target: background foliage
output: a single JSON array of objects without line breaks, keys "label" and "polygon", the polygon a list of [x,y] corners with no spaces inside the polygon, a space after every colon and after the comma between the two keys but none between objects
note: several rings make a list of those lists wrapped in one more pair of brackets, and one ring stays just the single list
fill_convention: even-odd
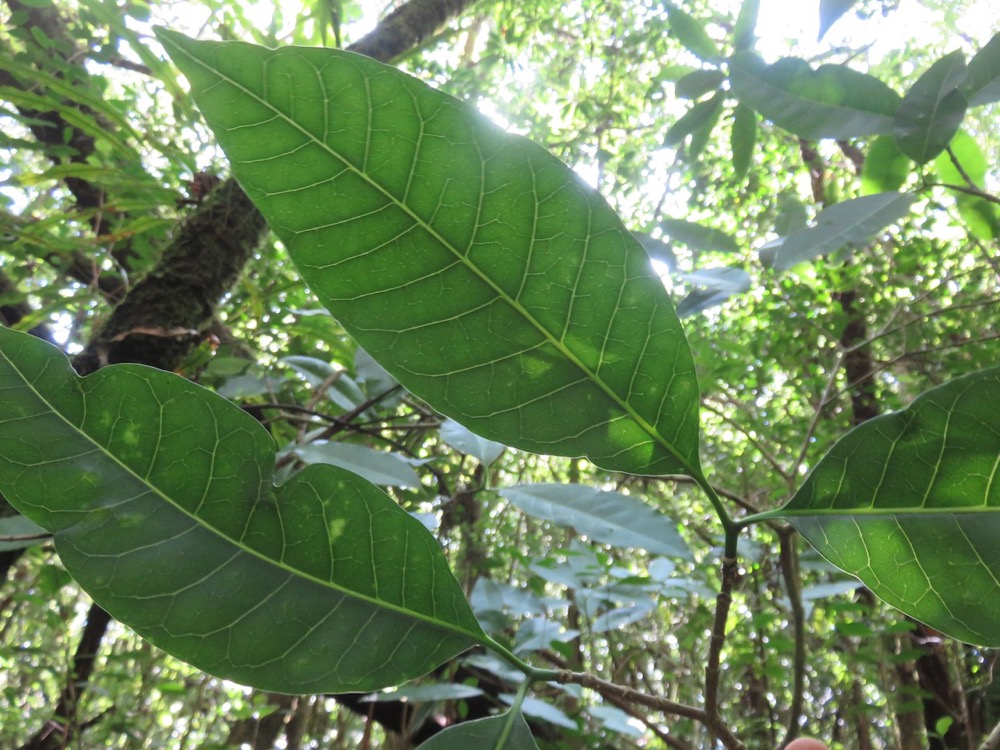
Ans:
[{"label": "background foliage", "polygon": [[[859,97],[872,88],[870,119],[839,121],[821,102],[769,112],[782,95],[836,90],[836,68],[825,83],[797,62],[766,73],[787,47],[754,42],[747,3],[508,3],[412,2],[368,35],[373,9],[343,2],[296,8],[256,4],[8,4],[0,70],[5,157],[0,286],[3,322],[60,344],[82,374],[114,361],[136,361],[176,371],[238,403],[269,430],[282,451],[279,472],[299,462],[344,465],[383,486],[437,535],[484,629],[525,659],[594,675],[684,704],[700,702],[723,538],[710,506],[682,476],[666,482],[600,470],[578,459],[544,459],[478,440],[397,387],[314,300],[256,214],[225,178],[228,167],[150,31],[151,20],[218,38],[314,45],[340,42],[403,67],[550,149],[602,192],[659,263],[689,333],[702,390],[703,466],[735,512],[775,509],[847,428],[904,405],[925,389],[995,363],[998,268],[993,128],[996,71],[971,64],[959,87],[954,49],[969,57],[987,44],[999,21],[972,4],[854,3],[841,19],[827,2],[812,10],[830,30],[820,43],[791,50],[813,64],[844,63],[875,78],[850,81]],[[438,726],[489,714],[516,690],[502,664],[483,652],[449,664],[422,682],[369,702],[356,695],[296,697],[253,691],[211,678],[156,651],[89,604],[44,539],[7,542],[2,609],[0,743],[28,747],[403,746],[430,736]],[[786,526],[759,526],[743,546],[723,654],[719,701],[724,722],[751,747],[776,746],[801,714],[808,731],[846,747],[974,747],[997,721],[990,651],[953,642],[887,608],[799,543]],[[641,705],[606,690],[549,689],[522,706],[539,745],[553,747],[710,746],[706,729],[691,717]],[[603,530],[604,512],[567,514],[551,482],[619,492],[621,505],[641,496],[680,523],[673,543],[658,549],[630,529]],[[915,192],[904,206],[874,205],[874,229],[858,229],[851,257],[823,255],[823,218],[849,200],[900,189]],[[21,539],[38,532],[13,515],[3,534]],[[941,119],[921,121],[929,96]],[[736,50],[730,85],[723,61]],[[917,40],[898,35],[902,28],[922,29]]]}]

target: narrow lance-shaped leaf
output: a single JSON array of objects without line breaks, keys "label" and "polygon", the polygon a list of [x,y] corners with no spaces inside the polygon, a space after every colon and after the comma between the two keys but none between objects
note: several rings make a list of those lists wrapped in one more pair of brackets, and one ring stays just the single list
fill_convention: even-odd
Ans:
[{"label": "narrow lance-shaped leaf", "polygon": [[735,109],[730,139],[734,176],[738,179],[743,179],[748,172],[752,162],[757,136],[757,116],[751,107],[740,102]]},{"label": "narrow lance-shaped leaf", "polygon": [[893,130],[899,149],[920,165],[933,158],[945,148],[955,135],[964,117],[967,105],[966,97],[958,88],[966,77],[966,65],[961,51],[955,51],[940,59],[921,75],[904,97],[894,117]]},{"label": "narrow lance-shaped leaf", "polygon": [[857,247],[870,241],[881,231],[907,213],[916,196],[908,193],[881,193],[861,197],[830,206],[818,215],[815,227],[798,230],[783,240],[770,262],[777,270],[786,270],[802,262],[849,247]]},{"label": "narrow lance-shaped leaf", "polygon": [[501,489],[501,495],[524,512],[550,522],[571,527],[595,541],[622,547],[633,547],[664,555],[693,559],[689,549],[677,530],[675,523],[638,498],[577,484],[530,484]]},{"label": "narrow lance-shaped leaf", "polygon": [[734,295],[748,290],[751,285],[751,276],[743,269],[735,266],[698,269],[683,276],[684,280],[701,288],[695,289],[679,303],[677,309],[680,316],[685,317],[721,304]]},{"label": "narrow lance-shaped leaf", "polygon": [[675,92],[678,97],[689,99],[697,99],[709,92],[718,90],[726,78],[725,73],[717,69],[698,69],[684,76],[675,83]]},{"label": "narrow lance-shaped leaf", "polygon": [[723,252],[737,252],[739,247],[735,239],[730,235],[720,230],[697,223],[679,219],[668,218],[661,220],[660,225],[664,232],[677,241],[699,250],[711,250]]},{"label": "narrow lance-shaped leaf", "polygon": [[697,385],[691,354],[668,296],[639,245],[604,200],[543,148],[496,128],[468,106],[392,68],[344,51],[294,48],[272,50],[241,43],[196,42],[173,32],[159,31],[163,43],[191,82],[193,94],[231,161],[234,173],[287,247],[307,283],[357,341],[409,390],[484,437],[528,451],[587,457],[605,468],[644,474],[675,472],[699,475]]},{"label": "narrow lance-shaped leaf", "polygon": [[1000,100],[1000,33],[996,33],[984,47],[979,50],[969,63],[967,77],[962,88],[968,100],[969,106],[979,106]]},{"label": "narrow lance-shaped leaf", "polygon": [[162,649],[212,674],[266,690],[301,693],[373,690],[419,676],[472,645],[487,642],[435,538],[377,487],[339,468],[322,465],[308,467],[277,488],[272,483],[275,449],[267,433],[252,417],[228,401],[177,376],[141,366],[119,365],[79,379],[59,350],[31,336],[0,327],[0,491],[18,510],[53,534],[63,564],[84,589],[111,614]]},{"label": "narrow lance-shaped leaf", "polygon": [[704,132],[707,128],[709,133],[717,120],[725,99],[725,92],[718,92],[710,98],[694,104],[669,128],[664,140],[664,147],[674,147],[679,145],[690,135]]},{"label": "narrow lance-shaped leaf", "polygon": [[855,4],[856,0],[820,0],[819,15],[820,13],[819,33],[818,35],[821,40],[831,26],[851,8]]},{"label": "narrow lance-shaped leaf", "polygon": [[842,139],[890,132],[900,96],[880,80],[842,65],[824,65],[814,71],[805,61],[795,58],[785,58],[770,66],[752,52],[739,52],[730,59],[730,67],[733,92],[737,98],[780,127],[806,139],[836,138]]},{"label": "narrow lance-shaped leaf", "polygon": [[732,33],[733,48],[737,52],[754,48],[755,30],[759,10],[760,0],[743,0]]},{"label": "narrow lance-shaped leaf", "polygon": [[704,24],[671,2],[664,2],[664,6],[667,12],[671,30],[676,36],[682,45],[702,60],[710,61],[721,57],[718,47],[708,34]]},{"label": "narrow lance-shaped leaf", "polygon": [[764,516],[784,518],[794,525],[826,559],[862,580],[876,595],[913,617],[954,638],[985,646],[1000,646],[1000,486],[1000,366],[962,377],[922,394],[906,410],[867,421],[840,440],[815,468],[799,491],[785,507]]}]

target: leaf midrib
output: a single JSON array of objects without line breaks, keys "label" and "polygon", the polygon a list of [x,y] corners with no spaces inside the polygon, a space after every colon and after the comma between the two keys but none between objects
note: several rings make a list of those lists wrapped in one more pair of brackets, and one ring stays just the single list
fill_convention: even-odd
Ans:
[{"label": "leaf midrib", "polygon": [[[115,463],[121,470],[134,478],[141,484],[152,489],[155,495],[195,522],[198,526],[211,532],[221,539],[240,550],[296,577],[310,581],[349,597],[365,602],[377,608],[385,609],[464,636],[477,643],[487,644],[477,634],[394,604],[353,591],[331,581],[326,581],[268,557],[230,536],[180,505],[156,486],[125,464],[105,446],[96,441],[91,435],[64,416],[34,385],[33,381],[0,349],[0,354],[28,387],[48,408],[72,430],[82,436],[100,452]],[[73,378],[78,395],[86,407],[85,395],[79,387],[81,378],[71,371],[68,376]],[[135,371],[136,365],[116,365]],[[52,532],[57,537],[68,529]],[[269,484],[272,492],[275,485]]]},{"label": "leaf midrib", "polygon": [[901,508],[852,508],[794,509],[779,509],[763,514],[757,517],[770,516],[788,518],[795,518],[815,516],[820,517],[834,517],[839,516],[854,517],[861,516],[866,517],[885,516],[889,517],[902,516],[967,515],[989,513],[1000,513],[1000,506],[984,506],[953,508],[946,507],[909,506]]},{"label": "leaf midrib", "polygon": [[[213,68],[171,40],[167,37],[168,42],[195,63],[223,81],[236,88],[271,111],[289,125],[307,137],[313,144],[317,145],[342,164],[352,173],[376,190],[455,256],[458,261],[493,290],[497,296],[519,313],[553,346],[603,391],[612,401],[685,468],[690,476],[697,479],[701,477],[701,471],[684,457],[671,442],[614,391],[607,383],[588,367],[567,347],[526,309],[499,286],[476,265],[419,216],[402,200],[394,196],[391,192],[291,118],[252,91]],[[478,204],[482,205],[484,191],[480,191]],[[369,77],[362,71],[366,81]]]}]

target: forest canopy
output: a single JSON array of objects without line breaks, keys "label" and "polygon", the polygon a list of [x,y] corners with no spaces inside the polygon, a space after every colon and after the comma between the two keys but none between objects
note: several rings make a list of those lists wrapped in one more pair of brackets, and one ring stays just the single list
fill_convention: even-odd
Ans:
[{"label": "forest canopy", "polygon": [[995,103],[1000,100],[1000,11],[973,0],[496,2],[461,0],[147,3],[4,1],[0,54],[0,746],[41,748],[778,748],[805,734],[838,749],[1000,748],[1000,701],[991,679],[1000,637],[1000,347],[1000,216]]}]

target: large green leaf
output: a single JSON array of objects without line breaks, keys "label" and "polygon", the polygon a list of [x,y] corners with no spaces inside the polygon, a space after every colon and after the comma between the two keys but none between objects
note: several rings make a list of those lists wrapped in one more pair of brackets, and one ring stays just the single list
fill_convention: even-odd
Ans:
[{"label": "large green leaf", "polygon": [[1000,388],[1000,366],[956,379],[921,395],[906,410],[867,421],[840,440],[814,469],[800,490],[784,508],[767,515],[785,518],[829,561],[861,579],[876,595],[917,619],[953,637],[979,645],[1000,646]]},{"label": "large green leaf", "polygon": [[731,80],[734,94],[743,102],[780,127],[806,139],[836,138],[842,139],[890,132],[900,96],[880,80],[842,65],[824,65],[814,71],[805,61],[795,58],[785,58],[769,66],[752,52],[739,52],[730,59]]},{"label": "large green leaf", "polygon": [[414,519],[375,486],[339,468],[323,465],[308,467],[277,488],[272,483],[275,449],[265,430],[248,414],[220,397],[175,375],[133,365],[113,366],[79,379],[59,350],[29,335],[0,328],[0,490],[13,506],[53,534],[64,566],[97,603],[156,645],[207,672],[264,689],[294,693],[370,690],[416,677],[485,638],[435,539]]},{"label": "large green leaf", "polygon": [[905,95],[894,117],[893,131],[900,150],[919,164],[924,164],[942,151],[951,142],[964,118],[967,106],[966,96],[957,88],[966,80],[966,66],[962,51],[954,51],[935,62],[928,70],[924,72]]},{"label": "large green leaf", "polygon": [[602,198],[543,148],[499,130],[468,106],[392,68],[339,50],[291,48],[272,50],[241,43],[196,42],[173,32],[159,31],[163,43],[191,83],[193,95],[231,161],[234,173],[286,245],[308,285],[361,345],[409,390],[483,437],[528,451],[587,457],[605,468],[645,474],[677,472],[699,475],[697,383],[691,354],[668,296],[641,247]]}]

